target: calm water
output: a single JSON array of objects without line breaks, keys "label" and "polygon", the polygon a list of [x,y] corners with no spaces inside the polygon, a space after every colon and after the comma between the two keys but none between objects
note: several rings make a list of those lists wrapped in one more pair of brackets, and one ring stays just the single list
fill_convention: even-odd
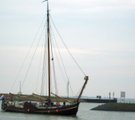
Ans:
[{"label": "calm water", "polygon": [[71,117],[59,116],[39,115],[28,114],[18,113],[12,113],[4,112],[0,111],[0,120],[135,120],[135,113],[133,112],[114,112],[98,111],[92,111],[89,109],[99,104],[87,103],[81,103],[80,106],[79,111],[76,117]]}]

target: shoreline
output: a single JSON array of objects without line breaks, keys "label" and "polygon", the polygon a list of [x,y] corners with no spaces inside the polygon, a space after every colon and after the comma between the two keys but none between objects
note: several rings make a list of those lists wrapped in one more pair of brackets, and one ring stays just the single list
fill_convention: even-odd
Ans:
[{"label": "shoreline", "polygon": [[90,110],[94,110],[107,111],[115,111],[128,112],[135,112],[135,103],[107,103],[100,105],[93,108]]}]

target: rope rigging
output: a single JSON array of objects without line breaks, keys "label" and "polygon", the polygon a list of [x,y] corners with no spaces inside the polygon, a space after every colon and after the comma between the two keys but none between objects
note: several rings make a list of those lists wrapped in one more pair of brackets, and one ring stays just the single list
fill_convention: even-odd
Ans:
[{"label": "rope rigging", "polygon": [[[39,34],[40,30],[44,23],[44,20],[46,16],[45,14],[40,25],[39,26],[37,31],[33,39],[29,49],[28,50],[25,56],[24,57],[23,61],[20,66],[18,72],[17,72],[13,83],[10,88],[9,92],[11,92],[15,85],[15,84],[19,78],[20,75],[23,69],[27,59],[28,59],[29,56],[31,52],[35,42],[36,41]],[[42,34],[41,32],[40,37],[41,39],[41,34]],[[45,27],[45,26],[44,25],[44,27]],[[44,29],[44,28],[43,27],[43,29]],[[43,33],[43,30],[42,31]],[[37,45],[37,47],[38,47],[38,46]],[[34,56],[33,55],[33,57],[34,57]],[[32,60],[31,59],[31,61],[32,61]],[[27,71],[28,71],[28,70],[27,69]],[[23,83],[23,82],[22,81],[22,83]],[[21,85],[21,87],[22,87],[22,86]],[[40,39],[39,39],[39,40],[40,40]]]},{"label": "rope rigging", "polygon": [[[51,72],[53,75],[54,86],[53,87],[55,89],[55,93],[57,96],[58,92],[57,79],[56,79],[58,75],[55,69],[56,59],[57,57],[57,62],[58,62],[62,69],[61,70],[64,74],[66,78],[66,83],[67,85],[65,89],[67,90],[67,96],[69,96],[69,86],[73,94],[73,90],[71,86],[70,81],[69,75],[62,56],[60,48],[61,49],[54,36],[54,42],[52,42],[52,38],[48,38],[50,39],[50,48],[51,56],[50,54],[51,60],[51,66],[52,70]],[[43,57],[42,63],[41,85],[41,89],[40,94],[43,95],[44,95],[44,90],[46,89],[47,91],[47,81],[45,81],[48,76],[47,75],[46,71],[47,63],[47,37],[44,37],[44,40],[46,40],[44,43],[43,48],[42,48],[44,52]],[[31,57],[29,64],[25,72],[25,75],[22,81],[21,87],[23,87],[26,80],[29,74],[30,69],[34,58],[37,51],[40,43],[41,41],[42,35],[45,36],[44,31],[46,34],[46,24],[45,22],[43,29],[42,29],[37,43],[34,51],[32,56]],[[56,29],[55,30],[61,41],[61,42],[67,51],[67,52],[74,62],[81,72],[82,73],[86,76],[84,72],[76,60],[73,56],[65,43],[62,38],[55,25],[51,16],[50,15],[51,20],[50,18],[52,24],[50,26],[51,30],[54,31],[51,29]],[[23,66],[30,53],[31,50],[36,39],[36,37],[35,37],[29,50],[25,57],[20,69],[17,76],[19,76],[19,72],[20,73]],[[54,54],[54,50],[57,54],[55,56]],[[57,47],[55,49],[53,46],[53,45]],[[16,77],[15,83],[16,81],[18,77]],[[52,86],[51,85],[51,89],[52,91]],[[51,36],[50,33],[49,36]],[[41,28],[41,25],[40,26]],[[53,28],[52,27],[53,25]],[[38,32],[39,34],[39,31]],[[36,35],[37,37],[37,34]],[[12,86],[13,88],[13,85]]]},{"label": "rope rigging", "polygon": [[84,75],[85,76],[86,76],[85,72],[83,70],[76,60],[71,53],[64,41],[58,30],[53,21],[52,17],[50,17],[52,21],[52,23],[56,31],[60,38],[60,39],[67,50],[69,54],[72,58],[73,60],[76,64],[80,70]]}]

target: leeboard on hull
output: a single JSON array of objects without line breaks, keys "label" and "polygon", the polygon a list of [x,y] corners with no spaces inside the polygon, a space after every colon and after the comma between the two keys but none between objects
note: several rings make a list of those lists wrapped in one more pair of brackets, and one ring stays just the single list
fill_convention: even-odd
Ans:
[{"label": "leeboard on hull", "polygon": [[7,106],[8,105],[4,103],[4,101],[1,102],[3,102],[1,107],[2,107],[2,110],[8,112],[16,112],[27,113],[42,114],[62,115],[76,115],[78,110],[79,104],[80,103],[76,103],[71,105],[67,105],[53,106],[47,107],[37,108],[34,104],[26,102],[25,102],[23,107],[21,108],[22,107],[17,107],[13,105]]}]

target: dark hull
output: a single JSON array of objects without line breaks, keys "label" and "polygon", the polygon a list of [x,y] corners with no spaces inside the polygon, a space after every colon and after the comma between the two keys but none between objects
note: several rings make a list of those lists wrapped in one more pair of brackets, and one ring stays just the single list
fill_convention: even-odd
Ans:
[{"label": "dark hull", "polygon": [[15,112],[26,113],[37,114],[41,114],[56,115],[76,115],[78,111],[79,103],[75,103],[77,104],[69,105],[68,105],[56,107],[53,106],[53,107],[44,108],[44,109],[37,108],[31,105],[27,105],[26,108],[24,105],[24,108],[20,108],[13,106],[2,107],[2,111],[3,110],[7,112]]}]

